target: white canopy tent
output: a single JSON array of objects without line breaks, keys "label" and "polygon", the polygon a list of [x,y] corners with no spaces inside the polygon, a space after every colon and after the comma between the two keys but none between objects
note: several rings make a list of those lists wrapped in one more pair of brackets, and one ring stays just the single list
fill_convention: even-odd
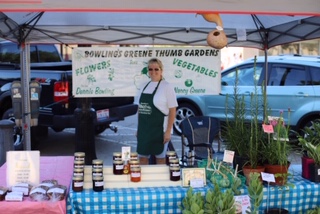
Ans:
[{"label": "white canopy tent", "polygon": [[254,12],[256,14],[270,14],[274,15],[278,14],[283,15],[320,15],[320,4],[318,0],[253,0],[163,0],[159,1],[149,0],[86,0],[8,0],[2,0],[0,5],[1,11],[15,10],[31,12],[29,11],[81,11],[86,12],[90,11],[95,12],[99,11],[110,12],[175,12],[190,13],[205,12],[209,13],[213,12],[239,14],[250,14]]},{"label": "white canopy tent", "polygon": [[[278,1],[257,1],[247,0],[243,3],[238,0],[220,1],[192,1],[188,0],[152,2],[147,0],[133,1],[129,0],[123,1],[100,0],[90,1],[34,0],[35,4],[0,4],[0,37],[22,44],[38,43],[83,44],[114,44],[183,45],[207,45],[206,38],[209,32],[216,28],[216,24],[205,21],[201,16],[196,16],[197,13],[220,11],[227,13],[246,13],[244,14],[222,14],[223,27],[228,39],[228,46],[249,47],[258,48],[266,51],[269,48],[281,44],[310,39],[320,38],[320,14],[317,0],[307,0],[300,3],[300,0]],[[24,98],[24,119],[27,149],[30,150],[30,117],[26,112],[30,112],[29,93],[29,64],[27,56],[28,49],[22,48],[23,55],[22,72],[22,83]],[[256,15],[260,14],[274,14],[272,15]],[[77,8],[70,7],[77,4]],[[253,14],[249,11],[258,11]],[[39,12],[40,9],[47,12]],[[291,15],[296,13],[300,15]],[[20,10],[15,12],[12,10]]]}]

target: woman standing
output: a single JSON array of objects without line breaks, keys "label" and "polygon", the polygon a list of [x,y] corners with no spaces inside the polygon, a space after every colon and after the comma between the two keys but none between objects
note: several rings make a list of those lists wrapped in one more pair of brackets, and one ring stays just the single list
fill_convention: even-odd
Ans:
[{"label": "woman standing", "polygon": [[156,155],[156,164],[165,164],[165,157],[169,141],[171,140],[172,129],[176,113],[176,107],[178,106],[176,96],[173,87],[165,80],[164,80],[162,75],[163,71],[163,64],[158,58],[151,58],[148,63],[148,74],[151,79],[142,89],[139,100],[138,119],[137,142],[137,151],[139,155],[140,164],[148,164],[150,155]]}]

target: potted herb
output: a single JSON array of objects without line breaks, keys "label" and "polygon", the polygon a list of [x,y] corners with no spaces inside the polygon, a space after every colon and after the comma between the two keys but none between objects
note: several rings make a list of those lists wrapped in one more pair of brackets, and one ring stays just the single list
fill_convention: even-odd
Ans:
[{"label": "potted herb", "polygon": [[[268,140],[264,147],[263,156],[266,163],[265,164],[266,169],[264,170],[268,173],[274,174],[276,182],[270,185],[283,185],[286,183],[287,179],[288,170],[290,163],[287,159],[292,151],[292,147],[289,143],[289,126],[284,123],[283,115],[283,111],[280,112],[280,117],[268,117],[267,123],[273,127],[273,134],[268,134]],[[288,114],[290,114],[290,109],[288,109]]]},{"label": "potted herb", "polygon": [[[234,168],[238,163],[240,171],[242,170],[245,175],[246,172],[247,182],[249,179],[248,175],[254,168],[254,171],[259,170],[257,172],[264,171],[264,167],[260,165],[261,161],[261,147],[263,138],[264,138],[262,130],[260,126],[259,116],[262,110],[262,105],[263,106],[260,94],[258,90],[258,83],[254,77],[256,72],[254,71],[253,75],[254,83],[255,88],[253,93],[251,93],[250,98],[250,103],[246,104],[244,100],[244,95],[241,95],[238,88],[238,75],[236,71],[236,75],[233,95],[230,102],[230,97],[227,97],[226,106],[226,126],[224,130],[224,136],[226,140],[225,142],[227,150],[231,150],[235,152]],[[229,109],[230,104],[233,108],[233,110]],[[229,116],[231,113],[232,117]]]},{"label": "potted herb", "polygon": [[231,189],[229,188],[222,192],[218,184],[215,184],[213,189],[208,190],[205,196],[202,196],[200,192],[194,193],[191,186],[187,192],[187,196],[183,198],[182,203],[179,207],[182,211],[183,214],[189,214],[212,213],[235,213],[236,209],[234,199],[234,195]]},{"label": "potted herb", "polygon": [[250,176],[250,181],[248,187],[248,192],[250,199],[251,204],[251,208],[252,214],[258,214],[259,212],[259,208],[263,200],[263,185],[260,180],[260,176],[262,176],[258,173],[252,173]]},{"label": "potted herb", "polygon": [[[308,177],[310,177],[308,179],[314,182],[320,182],[320,176],[317,171],[320,171],[320,121],[318,120],[313,122],[311,127],[305,127],[303,131],[304,131],[304,136],[299,136],[298,138],[299,142],[306,154],[303,158],[308,158],[312,160],[312,162],[310,162],[309,166],[304,166],[306,165],[302,164],[303,167],[308,167],[307,171],[309,171]],[[306,169],[302,170],[306,172]]]},{"label": "potted herb", "polygon": [[[313,161],[314,162],[309,165],[309,180],[315,182],[320,182],[320,176],[318,172],[320,171],[320,142],[316,137],[308,136],[306,138],[302,137],[299,137],[298,139],[303,148],[306,152],[308,157],[312,159]],[[313,123],[313,126],[317,128],[315,129],[320,129],[319,127],[320,127],[319,123]],[[316,136],[319,134],[314,132],[313,134]]]}]

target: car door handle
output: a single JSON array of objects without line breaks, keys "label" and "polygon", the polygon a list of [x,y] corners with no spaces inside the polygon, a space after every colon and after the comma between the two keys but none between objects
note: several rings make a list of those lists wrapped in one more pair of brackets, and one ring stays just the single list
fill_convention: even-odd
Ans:
[{"label": "car door handle", "polygon": [[296,96],[301,97],[308,97],[309,95],[302,92],[298,92],[296,95]]}]

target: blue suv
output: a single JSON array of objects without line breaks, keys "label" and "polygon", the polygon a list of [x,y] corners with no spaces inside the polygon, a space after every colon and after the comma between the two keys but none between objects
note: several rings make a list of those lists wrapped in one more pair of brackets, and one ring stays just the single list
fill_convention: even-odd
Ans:
[{"label": "blue suv", "polygon": [[[268,63],[267,88],[266,86],[268,109],[268,115],[275,116],[279,116],[281,110],[283,114],[286,123],[291,125],[293,130],[299,131],[305,127],[310,125],[312,121],[320,118],[320,56],[315,56],[286,55],[282,56],[268,56]],[[202,115],[215,117],[219,118],[222,122],[226,120],[226,102],[227,96],[233,96],[236,77],[236,72],[238,72],[238,85],[239,93],[244,95],[245,103],[250,103],[250,94],[255,92],[255,82],[260,86],[264,84],[265,72],[265,57],[257,57],[256,66],[253,58],[222,71],[221,76],[221,93],[217,95],[189,96],[178,96],[178,106],[174,125],[174,129],[177,134],[181,133],[179,126],[182,120],[188,117]],[[233,106],[228,105],[228,111],[233,111]],[[249,104],[246,106],[249,116],[250,114]],[[259,90],[259,94],[262,100],[261,90]],[[288,112],[290,108],[290,116],[288,119]]]}]

